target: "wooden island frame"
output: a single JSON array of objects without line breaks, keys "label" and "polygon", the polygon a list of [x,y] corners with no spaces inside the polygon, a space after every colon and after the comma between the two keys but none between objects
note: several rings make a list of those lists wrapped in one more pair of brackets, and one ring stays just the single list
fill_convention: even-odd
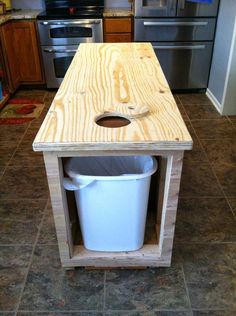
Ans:
[{"label": "wooden island frame", "polygon": [[[117,43],[115,44],[81,44],[56,95],[43,123],[34,141],[33,147],[35,151],[43,151],[57,235],[59,250],[62,266],[69,269],[76,267],[151,267],[170,266],[172,251],[181,175],[184,151],[192,149],[192,140],[178,109],[154,52],[150,43]],[[156,239],[153,243],[144,244],[142,248],[136,251],[124,252],[103,252],[87,250],[83,245],[75,245],[73,239],[73,232],[67,195],[63,185],[63,179],[64,175],[63,162],[67,157],[90,156],[113,156],[135,155],[149,155],[158,157],[159,162],[158,166],[159,174],[157,188],[158,201],[156,207]],[[109,128],[98,126],[95,118],[103,113],[111,113],[128,118],[131,123],[126,126],[118,128]],[[143,106],[148,107],[149,112],[142,116],[138,112]]]}]

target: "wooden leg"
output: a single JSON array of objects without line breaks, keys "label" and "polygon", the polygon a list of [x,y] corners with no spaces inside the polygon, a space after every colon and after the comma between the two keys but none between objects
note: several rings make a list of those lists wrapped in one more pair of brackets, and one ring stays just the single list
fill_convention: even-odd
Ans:
[{"label": "wooden leg", "polygon": [[62,185],[63,173],[63,168],[61,158],[58,158],[56,154],[49,152],[44,152],[44,158],[46,169],[49,187],[54,218],[57,235],[60,256],[62,264],[69,261],[72,256],[73,252],[73,242],[71,232],[70,222],[67,201],[66,197],[66,193]]},{"label": "wooden leg", "polygon": [[160,179],[159,186],[158,207],[157,214],[157,224],[159,228],[159,246],[160,248],[162,261],[166,263],[169,266],[171,263],[171,259],[173,243],[176,217],[178,201],[180,182],[182,169],[183,157],[183,152],[177,152],[166,156],[162,156],[160,169],[161,169]]}]

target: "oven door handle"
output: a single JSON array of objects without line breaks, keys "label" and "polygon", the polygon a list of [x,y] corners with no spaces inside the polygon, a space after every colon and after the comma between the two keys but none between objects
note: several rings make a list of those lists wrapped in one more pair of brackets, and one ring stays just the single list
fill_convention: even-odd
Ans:
[{"label": "oven door handle", "polygon": [[154,22],[144,21],[143,24],[145,26],[204,26],[208,25],[208,22],[203,22],[205,21],[199,22],[190,22],[186,21],[180,22]]},{"label": "oven door handle", "polygon": [[41,25],[46,25],[44,26],[48,25],[55,26],[61,25],[68,26],[83,25],[86,25],[99,24],[102,22],[99,20],[90,20],[86,21],[77,21],[65,22],[67,21],[63,22],[51,22],[43,21],[45,22],[41,22],[40,21]]},{"label": "oven door handle", "polygon": [[44,49],[43,51],[47,53],[76,53],[77,51],[77,49]]}]

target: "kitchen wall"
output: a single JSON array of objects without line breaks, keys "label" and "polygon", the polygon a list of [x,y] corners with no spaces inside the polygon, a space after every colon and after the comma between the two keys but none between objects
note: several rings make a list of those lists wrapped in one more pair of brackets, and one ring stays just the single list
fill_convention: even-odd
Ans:
[{"label": "kitchen wall", "polygon": [[44,7],[43,0],[13,0],[11,1],[12,5],[12,8],[19,9],[43,9]]},{"label": "kitchen wall", "polygon": [[105,6],[108,7],[130,7],[131,5],[131,3],[129,3],[133,1],[129,0],[131,1],[127,0],[105,0]]},{"label": "kitchen wall", "polygon": [[[12,7],[18,9],[18,8],[25,9],[43,9],[44,7],[44,1],[42,0],[12,0]],[[130,7],[131,5],[132,0],[105,0],[105,6],[108,7]]]},{"label": "kitchen wall", "polygon": [[235,93],[235,88],[231,88],[233,84],[236,85],[236,72],[234,68],[236,56],[236,47],[235,43],[236,37],[236,0],[221,0],[216,32],[215,42],[213,54],[212,63],[208,87],[207,94],[219,112],[226,115],[236,115]]}]

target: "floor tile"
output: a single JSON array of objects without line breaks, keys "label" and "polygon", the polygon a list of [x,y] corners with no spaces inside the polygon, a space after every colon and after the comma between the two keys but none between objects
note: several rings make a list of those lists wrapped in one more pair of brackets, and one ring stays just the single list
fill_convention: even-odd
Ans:
[{"label": "floor tile", "polygon": [[17,222],[23,222],[29,225],[32,221],[39,220],[42,218],[47,201],[46,199],[44,200],[23,200],[17,199],[19,200],[0,200],[0,214],[1,220],[9,220]]},{"label": "floor tile", "polygon": [[225,198],[196,198],[194,199],[180,199],[178,205],[177,220],[175,234],[175,242],[214,242],[218,241],[225,242],[236,242],[236,221]]},{"label": "floor tile", "polygon": [[178,94],[173,94],[173,96],[177,105],[181,104],[180,100],[179,99]]},{"label": "floor tile", "polygon": [[0,244],[0,250],[1,254],[0,259],[0,269],[5,269],[26,268],[28,265],[30,258],[32,250],[32,246],[1,246]]},{"label": "floor tile", "polygon": [[20,166],[8,167],[0,181],[0,198],[9,199],[13,198],[14,199],[19,198],[19,199],[23,198],[34,199],[48,199],[48,189],[47,180],[45,172],[44,167],[41,168],[37,166],[24,166]]},{"label": "floor tile", "polygon": [[202,309],[209,309],[218,310],[216,309],[232,310],[236,309],[236,302],[235,297],[236,289],[236,285],[234,281],[236,270],[236,243],[228,244],[179,244],[179,253],[181,253],[183,262],[185,277],[187,284],[192,308],[197,310]]},{"label": "floor tile", "polygon": [[222,119],[223,117],[224,116],[220,115],[212,104],[185,104],[184,107],[185,111],[188,116],[190,120],[205,119]]},{"label": "floor tile", "polygon": [[19,300],[21,291],[23,286],[24,279],[26,274],[32,250],[32,248],[27,246],[19,247],[9,246],[5,247],[0,245],[0,254],[1,252],[0,261],[0,311],[11,311],[15,310]]},{"label": "floor tile", "polygon": [[32,121],[29,127],[24,135],[23,139],[21,140],[24,141],[31,142],[33,145],[33,142],[39,130],[41,123],[40,123],[39,127],[36,123],[34,126],[34,121],[37,121],[37,119],[33,121]]},{"label": "floor tile", "polygon": [[180,103],[178,104],[177,105],[179,110],[183,119],[185,120],[183,121],[189,121],[189,118],[182,104]]},{"label": "floor tile", "polygon": [[223,163],[229,164],[236,165],[236,138],[232,138],[230,139],[224,139],[223,141],[220,139],[202,139],[201,142],[202,145],[211,163],[211,164],[220,163],[225,162]]},{"label": "floor tile", "polygon": [[17,143],[1,142],[0,143],[0,164],[1,166],[5,166],[9,161],[14,153],[14,152],[17,147]]},{"label": "floor tile", "polygon": [[37,99],[39,101],[43,101],[47,93],[45,90],[32,89],[26,90],[26,89],[24,90],[20,89],[22,90],[18,90],[16,94],[15,93],[14,98],[22,98],[33,99]]},{"label": "floor tile", "polygon": [[0,244],[34,244],[38,231],[39,225],[41,221],[43,214],[44,209],[46,205],[47,200],[30,200],[26,201],[22,200],[0,200],[0,215],[1,219],[0,224]]},{"label": "floor tile", "polygon": [[188,301],[185,289],[182,271],[180,266],[173,266],[169,268],[148,269],[144,270],[111,270],[106,272],[105,306],[106,310],[120,310],[122,306],[122,310],[141,310],[145,311],[157,309],[173,309],[177,310],[184,309],[188,309]]},{"label": "floor tile", "polygon": [[6,167],[1,165],[0,166],[0,178],[1,178],[4,172]]},{"label": "floor tile", "polygon": [[216,163],[218,164],[214,164],[213,169],[217,177],[224,192],[227,197],[236,197],[236,165],[230,165],[223,163]]},{"label": "floor tile", "polygon": [[11,166],[18,166],[16,165],[22,166],[22,161],[24,161],[24,166],[44,166],[44,163],[43,156],[42,152],[37,152],[33,151],[32,145],[32,141],[22,141],[14,154],[9,164]]},{"label": "floor tile", "polygon": [[11,142],[15,144],[18,144],[25,132],[29,125],[29,123],[24,123],[26,124],[7,125],[0,125],[0,142]]},{"label": "floor tile", "polygon": [[205,197],[222,196],[223,194],[211,169],[211,165],[204,163],[200,163],[194,162],[184,161],[182,174],[181,181],[180,192],[180,196],[189,197]]},{"label": "floor tile", "polygon": [[228,120],[224,118],[220,119],[214,120],[195,120],[191,121],[192,124],[195,131],[197,135],[200,139],[216,139],[235,138],[236,136],[236,131],[233,126],[229,124]]},{"label": "floor tile", "polygon": [[57,238],[56,233],[54,220],[52,212],[47,212],[44,216],[43,222],[38,241],[38,244],[57,244]]},{"label": "floor tile", "polygon": [[236,129],[236,115],[234,116],[228,116],[228,117],[231,122],[235,127]]},{"label": "floor tile", "polygon": [[[67,313],[59,312],[38,312],[40,313],[34,312],[19,312],[18,311],[17,316],[103,316],[103,313],[99,312],[91,311],[93,312],[65,312]],[[1,313],[0,315],[1,316]]]},{"label": "floor tile", "polygon": [[193,146],[192,150],[186,151],[185,151],[184,155],[184,159],[185,161],[198,162],[208,162],[208,160],[204,151],[198,139],[197,138],[195,133],[190,123],[191,122],[186,122],[186,125],[191,136],[193,141]]},{"label": "floor tile", "polygon": [[188,104],[186,105],[193,104],[211,104],[211,102],[206,95],[207,94],[201,93],[197,93],[195,94],[178,94],[178,97],[181,102],[183,105]]},{"label": "floor tile", "polygon": [[19,311],[23,311],[27,310],[34,311],[63,311],[92,310],[101,311],[103,308],[104,286],[104,271],[90,271],[82,269],[77,269],[73,271],[65,271],[61,266],[57,246],[38,246],[34,254],[33,262],[29,272]]}]

